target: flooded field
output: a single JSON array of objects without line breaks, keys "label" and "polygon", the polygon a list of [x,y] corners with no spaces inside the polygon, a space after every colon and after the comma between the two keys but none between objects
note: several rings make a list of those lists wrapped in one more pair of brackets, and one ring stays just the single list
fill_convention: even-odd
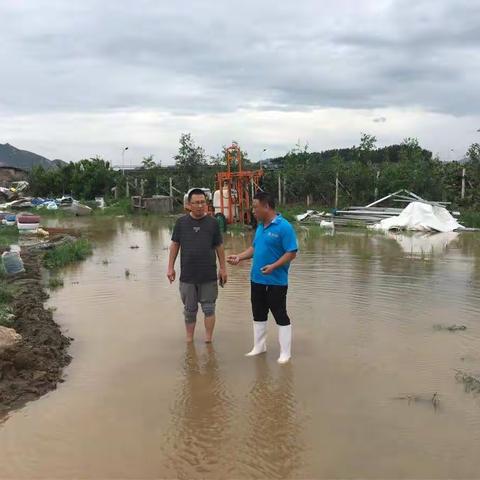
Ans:
[{"label": "flooded field", "polygon": [[[478,478],[480,474],[480,399],[455,380],[455,369],[480,373],[480,234],[441,234],[433,236],[375,235],[360,231],[340,231],[332,235],[314,228],[298,230],[301,252],[290,273],[289,308],[294,327],[293,361],[287,366],[277,366],[278,349],[275,326],[271,320],[268,355],[247,360],[243,355],[252,347],[248,264],[229,269],[229,283],[220,293],[216,334],[213,346],[203,344],[203,328],[198,329],[196,344],[186,347],[178,285],[170,286],[165,277],[170,231],[168,222],[149,218],[127,219],[96,219],[79,226],[89,229],[97,247],[92,258],[64,272],[65,287],[52,294],[50,304],[56,307],[55,319],[74,340],[70,352],[74,359],[65,372],[66,380],[58,389],[12,414],[0,424],[0,478],[428,478]],[[249,234],[226,236],[227,253],[234,253],[250,244]],[[453,332],[438,327],[456,324],[467,328]]]}]

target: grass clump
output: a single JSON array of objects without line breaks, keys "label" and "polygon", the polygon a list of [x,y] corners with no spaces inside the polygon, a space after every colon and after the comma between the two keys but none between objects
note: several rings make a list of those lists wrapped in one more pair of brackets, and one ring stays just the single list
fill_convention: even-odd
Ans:
[{"label": "grass clump", "polygon": [[0,282],[0,326],[9,327],[13,327],[13,316],[10,307],[10,303],[14,299],[15,290],[13,286],[8,284],[5,280],[1,279]]},{"label": "grass clump", "polygon": [[62,278],[57,277],[53,277],[49,279],[49,281],[48,285],[50,289],[56,289],[64,286],[64,282]]},{"label": "grass clump", "polygon": [[9,306],[4,304],[0,304],[0,326],[6,327],[10,328],[13,327],[13,319],[14,317],[11,311]]},{"label": "grass clump", "polygon": [[12,226],[0,225],[0,247],[4,247],[13,244],[17,243],[19,235],[17,226]]},{"label": "grass clump", "polygon": [[78,262],[86,259],[92,252],[92,247],[89,241],[85,239],[80,239],[62,244],[47,252],[44,258],[44,264],[47,269],[57,269],[69,264]]}]

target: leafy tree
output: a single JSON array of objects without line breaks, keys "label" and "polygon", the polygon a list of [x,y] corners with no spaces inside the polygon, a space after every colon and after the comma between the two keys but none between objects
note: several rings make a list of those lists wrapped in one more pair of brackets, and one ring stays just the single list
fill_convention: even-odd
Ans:
[{"label": "leafy tree", "polygon": [[199,185],[199,183],[202,179],[202,170],[207,164],[204,148],[196,145],[190,133],[185,133],[180,136],[179,144],[180,142],[179,150],[175,158],[175,162],[180,176],[180,182],[186,191],[190,186]]},{"label": "leafy tree", "polygon": [[375,136],[364,133],[361,133],[361,138],[359,147],[358,147],[361,152],[368,152],[372,151],[376,149],[376,145],[377,139]]},{"label": "leafy tree", "polygon": [[143,158],[142,163],[142,167],[147,170],[149,170],[155,168],[157,165],[154,160],[153,155],[149,155],[149,156]]}]

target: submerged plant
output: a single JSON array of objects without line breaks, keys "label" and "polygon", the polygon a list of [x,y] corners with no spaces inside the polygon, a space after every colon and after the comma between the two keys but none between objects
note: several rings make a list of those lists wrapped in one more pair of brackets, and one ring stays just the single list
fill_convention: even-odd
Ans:
[{"label": "submerged plant", "polygon": [[62,278],[56,277],[51,277],[49,281],[49,288],[54,289],[65,286],[64,285],[64,282]]},{"label": "submerged plant", "polygon": [[463,331],[467,329],[468,328],[464,325],[455,325],[457,324],[452,325],[448,325],[436,324],[433,328],[438,331],[448,331],[452,332],[459,331]]},{"label": "submerged plant", "polygon": [[455,376],[456,380],[463,383],[465,388],[466,393],[467,392],[480,393],[480,377],[472,375],[460,370],[456,370]]}]

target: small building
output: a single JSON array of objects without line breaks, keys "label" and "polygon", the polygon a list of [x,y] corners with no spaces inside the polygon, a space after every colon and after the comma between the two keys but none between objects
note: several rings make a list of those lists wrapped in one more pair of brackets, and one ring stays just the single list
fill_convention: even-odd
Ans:
[{"label": "small building", "polygon": [[167,214],[173,212],[173,201],[172,197],[168,196],[162,196],[158,195],[150,198],[147,198],[139,196],[131,196],[133,211],[138,211],[142,210],[154,213]]},{"label": "small building", "polygon": [[18,181],[23,181],[28,179],[28,172],[25,170],[17,167],[5,166],[0,165],[0,186],[7,187],[13,182]]}]

